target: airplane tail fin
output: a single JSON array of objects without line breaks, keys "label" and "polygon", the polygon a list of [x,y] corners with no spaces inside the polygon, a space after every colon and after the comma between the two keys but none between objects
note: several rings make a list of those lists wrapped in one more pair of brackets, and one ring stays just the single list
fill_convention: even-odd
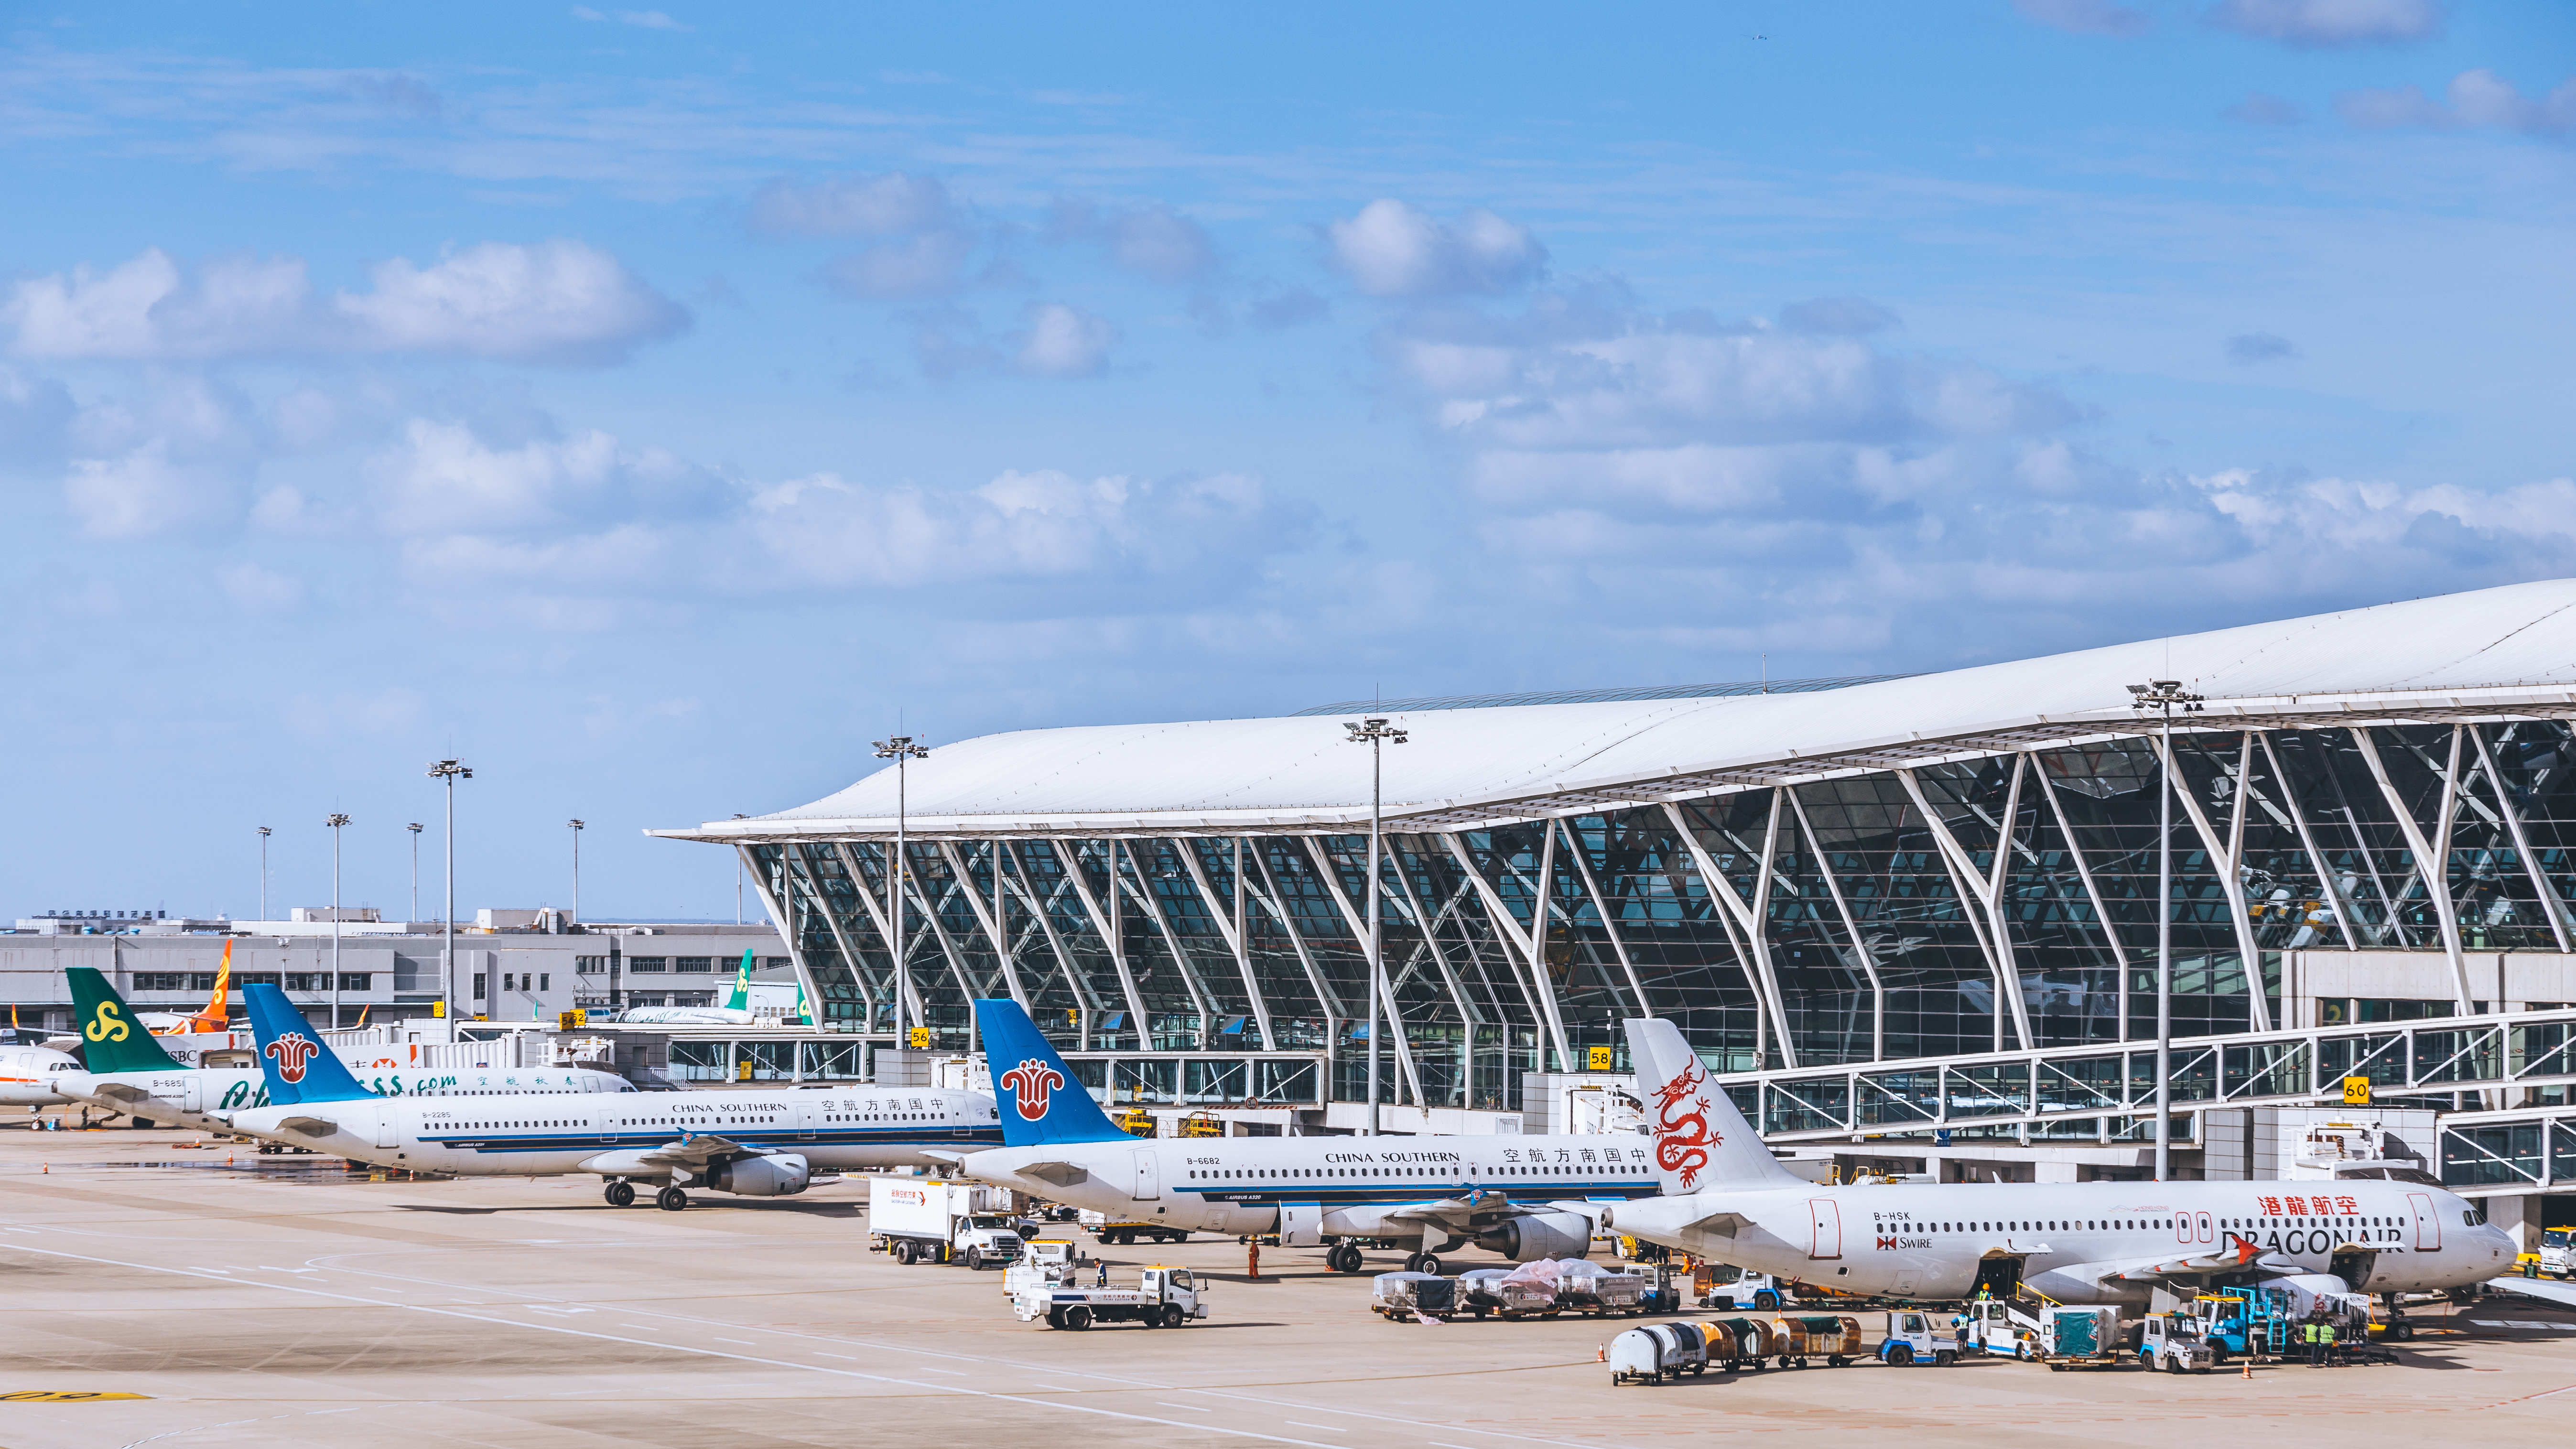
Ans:
[{"label": "airplane tail fin", "polygon": [[366,1099],[374,1095],[361,1086],[335,1052],[315,1032],[277,986],[254,982],[243,989],[271,1102],[280,1105]]},{"label": "airplane tail fin", "polygon": [[732,993],[726,1004],[728,1009],[746,1011],[750,1010],[749,996],[754,959],[754,950],[747,948],[741,959]]},{"label": "airplane tail fin", "polygon": [[181,1066],[149,1033],[101,972],[90,967],[68,967],[65,972],[73,994],[85,1068],[92,1073],[180,1070]]},{"label": "airplane tail fin", "polygon": [[1008,999],[976,999],[975,1013],[999,1110],[1005,1144],[1012,1147],[1125,1140],[1131,1136],[1113,1124],[1017,1003]]},{"label": "airplane tail fin", "polygon": [[1624,1022],[1645,1106],[1654,1133],[1656,1166],[1666,1194],[1690,1193],[1724,1186],[1760,1186],[1801,1181],[1779,1164],[1722,1088],[1711,1083],[1706,1067],[1672,1023],[1660,1018],[1635,1018]]},{"label": "airplane tail fin", "polygon": [[207,1005],[190,1019],[189,1025],[197,1032],[208,1033],[226,1031],[229,1025],[228,999],[230,970],[232,962],[233,939],[226,937],[219,968]]}]

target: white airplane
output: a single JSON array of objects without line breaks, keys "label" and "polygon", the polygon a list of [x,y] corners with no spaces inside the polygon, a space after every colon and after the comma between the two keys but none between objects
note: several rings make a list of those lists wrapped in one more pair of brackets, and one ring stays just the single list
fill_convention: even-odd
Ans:
[{"label": "white airplane", "polygon": [[[251,1067],[210,1068],[189,1066],[169,1055],[166,1039],[147,1032],[101,971],[73,966],[65,971],[73,994],[86,1066],[57,1076],[57,1090],[69,1098],[153,1122],[167,1122],[200,1130],[228,1130],[218,1114],[238,1108],[268,1105],[268,1091],[261,1072]],[[635,1088],[616,1074],[577,1068],[432,1070],[415,1068],[366,1068],[365,1083],[374,1094],[388,1096],[448,1096],[511,1093],[635,1092]]]},{"label": "white airplane", "polygon": [[25,1106],[32,1111],[77,1100],[59,1089],[62,1081],[81,1072],[81,1063],[66,1053],[43,1046],[26,1044],[0,1047],[0,1105]]},{"label": "white airplane", "polygon": [[1685,1173],[1681,1194],[1601,1209],[1602,1227],[1725,1263],[1852,1292],[1954,1300],[1983,1290],[2004,1299],[2024,1285],[2059,1303],[2143,1305],[2157,1287],[2181,1293],[2212,1286],[2264,1283],[2320,1294],[2419,1292],[2467,1287],[2510,1271],[2517,1245],[2476,1208],[2418,1169],[2390,1166],[2373,1179],[1822,1186],[1798,1178],[1779,1164],[1670,1021],[1632,1018],[1625,1025],[1651,1115],[1656,1161]]},{"label": "white airplane", "polygon": [[848,1170],[935,1165],[958,1153],[1001,1140],[992,1098],[954,1090],[837,1085],[748,1092],[509,1093],[459,1099],[378,1097],[359,1084],[337,1057],[320,1046],[278,988],[255,984],[244,989],[271,1103],[217,1114],[230,1129],[368,1163],[457,1176],[600,1175],[612,1207],[635,1202],[635,1182],[660,1183],[656,1205],[674,1211],[687,1207],[689,1185],[745,1196],[783,1196],[805,1191],[813,1169]]},{"label": "white airplane", "polygon": [[956,1157],[968,1175],[1085,1208],[1189,1231],[1279,1235],[1283,1246],[1329,1245],[1327,1263],[1339,1272],[1359,1272],[1362,1257],[1352,1238],[1413,1240],[1407,1267],[1437,1273],[1440,1255],[1471,1242],[1514,1261],[1585,1255],[1593,1224],[1567,1200],[1626,1201],[1668,1191],[1674,1176],[1656,1169],[1642,1138],[1596,1135],[1436,1137],[1426,1136],[1136,1139],[1112,1124],[1016,1002],[978,999],[977,1020],[993,1081],[1012,1107],[1000,1115],[1004,1147]]},{"label": "white airplane", "polygon": [[625,1024],[722,1025],[753,1025],[760,1019],[760,1013],[753,1009],[753,998],[760,992],[793,991],[799,1021],[804,1018],[801,984],[795,988],[755,987],[751,977],[756,953],[745,950],[726,1006],[654,1007],[630,1007],[612,1019]]}]

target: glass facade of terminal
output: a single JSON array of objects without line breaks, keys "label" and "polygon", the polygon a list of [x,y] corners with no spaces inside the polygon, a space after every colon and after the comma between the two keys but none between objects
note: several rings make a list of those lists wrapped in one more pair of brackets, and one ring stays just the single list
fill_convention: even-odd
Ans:
[{"label": "glass facade of terminal", "polygon": [[[1390,1099],[1439,1106],[1517,1108],[1523,1072],[1628,1068],[1620,1020],[1642,1009],[1674,1020],[1711,1061],[1734,1071],[2140,1040],[2156,1019],[2158,745],[2147,735],[1489,828],[1388,831],[1379,920],[1392,1001]],[[748,848],[836,1027],[887,1034],[903,989],[940,1049],[970,1049],[972,996],[1017,996],[1065,1050],[1117,1053],[1137,1092],[1162,1100],[1352,1100],[1365,1095],[1367,838],[1365,834],[912,840],[901,972],[889,948],[888,843],[874,839],[801,841]],[[2281,952],[2298,948],[2435,951],[2564,950],[2576,884],[2576,805],[2566,724],[2523,721],[2260,731],[2177,729],[2171,913],[2177,1034],[2247,1031],[2281,1022]]]}]

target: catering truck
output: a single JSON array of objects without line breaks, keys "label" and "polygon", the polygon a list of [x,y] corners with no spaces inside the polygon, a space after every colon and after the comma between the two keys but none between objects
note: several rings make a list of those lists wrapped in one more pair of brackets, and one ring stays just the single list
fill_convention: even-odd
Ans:
[{"label": "catering truck", "polygon": [[1022,1257],[1022,1245],[1011,1192],[1003,1188],[908,1177],[874,1177],[870,1179],[869,1226],[872,1247],[890,1253],[903,1263],[961,1261],[971,1268],[1005,1267]]}]

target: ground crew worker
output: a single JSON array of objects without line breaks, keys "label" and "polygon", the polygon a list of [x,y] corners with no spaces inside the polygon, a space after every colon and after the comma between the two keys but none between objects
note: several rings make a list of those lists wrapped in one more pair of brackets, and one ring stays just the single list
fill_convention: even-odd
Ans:
[{"label": "ground crew worker", "polygon": [[1097,1263],[1097,1270],[1095,1287],[1106,1288],[1109,1283],[1109,1273],[1105,1259],[1099,1259]]},{"label": "ground crew worker", "polygon": [[2319,1359],[2331,1367],[2334,1363],[2336,1342],[2336,1328],[2332,1321],[2328,1320],[2320,1325],[2321,1342]]},{"label": "ground crew worker", "polygon": [[1254,1281],[1259,1280],[1259,1245],[1257,1239],[1247,1238],[1248,1278]]},{"label": "ground crew worker", "polygon": [[2321,1365],[2323,1342],[2321,1336],[2321,1322],[2312,1314],[2302,1325],[2302,1338],[2307,1347],[2309,1366],[2313,1367]]}]

